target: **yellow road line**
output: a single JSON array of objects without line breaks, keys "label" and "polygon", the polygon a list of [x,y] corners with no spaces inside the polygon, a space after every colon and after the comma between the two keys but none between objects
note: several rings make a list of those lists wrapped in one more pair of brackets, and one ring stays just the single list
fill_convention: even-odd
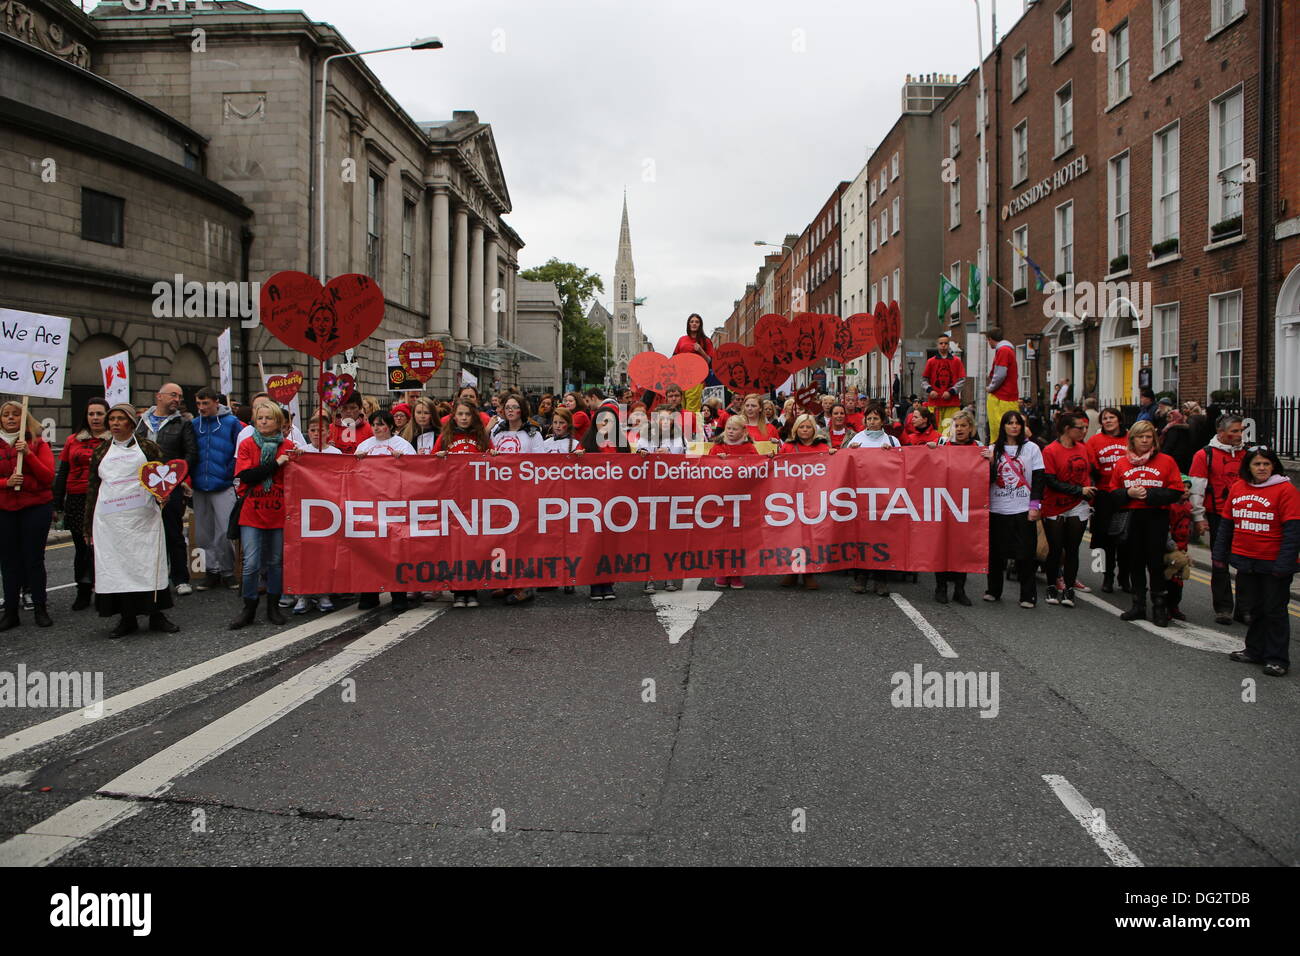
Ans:
[{"label": "yellow road line", "polygon": [[57,544],[47,545],[46,550],[52,550],[73,547],[73,542],[70,541]]}]

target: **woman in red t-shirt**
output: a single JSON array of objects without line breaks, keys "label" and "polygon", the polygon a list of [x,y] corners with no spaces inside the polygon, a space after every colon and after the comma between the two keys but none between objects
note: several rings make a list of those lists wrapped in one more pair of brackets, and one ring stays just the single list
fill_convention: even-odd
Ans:
[{"label": "woman in red t-shirt", "polygon": [[[1091,521],[1092,547],[1102,549],[1104,554],[1104,571],[1102,592],[1114,593],[1118,558],[1118,577],[1121,589],[1127,592],[1131,592],[1126,556],[1119,547],[1118,539],[1110,534],[1111,518],[1116,509],[1109,496],[1102,494],[1094,497],[1094,511]],[[1085,442],[1094,461],[1093,485],[1100,489],[1108,488],[1111,472],[1115,463],[1127,455],[1127,437],[1119,409],[1112,407],[1101,409],[1099,417],[1100,431]]]},{"label": "woman in red t-shirt", "polygon": [[[456,402],[450,415],[443,421],[442,430],[433,447],[432,455],[444,459],[450,454],[488,454],[491,450],[491,442],[476,403],[469,399],[461,399]],[[453,608],[473,608],[479,606],[476,589],[452,589]]]},{"label": "woman in red t-shirt", "polygon": [[740,415],[734,416],[744,422],[750,438],[753,442],[768,441],[779,445],[780,439],[778,429],[765,418],[762,405],[763,401],[763,396],[757,393],[752,393],[746,396],[742,404]]},{"label": "woman in red t-shirt", "polygon": [[1163,567],[1166,543],[1169,531],[1169,506],[1185,494],[1181,474],[1172,458],[1159,452],[1157,432],[1151,422],[1140,421],[1129,431],[1127,455],[1114,464],[1108,489],[1111,501],[1120,513],[1113,519],[1111,530],[1121,538],[1121,546],[1128,556],[1134,602],[1129,610],[1120,615],[1123,620],[1146,619],[1146,586],[1149,578],[1152,601],[1152,622],[1158,626],[1167,626],[1169,622]]},{"label": "woman in red t-shirt", "polygon": [[703,321],[700,315],[693,313],[688,317],[685,335],[678,340],[673,354],[694,354],[704,359],[711,368],[714,358],[714,349],[710,338],[703,331]]},{"label": "woman in red t-shirt", "polygon": [[[811,453],[834,454],[836,449],[826,438],[819,434],[814,416],[805,413],[795,418],[790,433],[790,438],[781,447],[780,454],[806,454]],[[818,574],[803,573],[803,583],[806,590],[819,590]],[[800,574],[787,574],[782,580],[780,586],[790,588],[798,585]]]},{"label": "woman in red t-shirt", "polygon": [[[626,437],[621,431],[618,413],[612,406],[602,406],[594,412],[591,424],[582,440],[583,452],[590,454],[615,454],[628,451],[626,444]],[[591,601],[615,600],[617,596],[615,592],[613,582],[601,582],[589,586],[589,597]]]},{"label": "woman in red t-shirt", "polygon": [[[721,434],[709,450],[709,455],[726,458],[732,456],[752,456],[760,454],[753,443],[750,431],[746,425],[743,415],[735,415],[728,418]],[[715,585],[720,588],[744,589],[745,585],[742,577],[735,575],[715,577]],[[757,396],[749,396],[744,405],[749,406],[749,399]]]},{"label": "woman in red t-shirt", "polygon": [[940,433],[936,426],[933,411],[925,406],[917,406],[909,413],[902,437],[902,444],[906,446],[919,446],[938,442]]},{"label": "woman in red t-shirt", "polygon": [[584,438],[590,426],[591,420],[586,412],[582,410],[582,397],[579,393],[571,391],[564,395],[562,401],[563,406],[569,410],[573,418],[573,436],[580,440]]},{"label": "woman in red t-shirt", "polygon": [[837,450],[843,446],[845,442],[852,438],[856,432],[848,423],[848,414],[846,406],[840,403],[836,403],[832,405],[826,429],[828,441],[831,448]]},{"label": "woman in red t-shirt", "polygon": [[283,468],[292,461],[290,453],[295,447],[283,434],[285,416],[280,407],[272,402],[264,402],[258,405],[253,417],[254,431],[240,443],[236,451],[235,476],[243,492],[239,515],[240,539],[242,555],[242,582],[243,612],[230,624],[230,629],[237,630],[254,623],[258,602],[259,575],[265,569],[267,577],[267,621],[279,625],[287,623],[278,606],[283,589],[283,540],[285,513]]},{"label": "woman in red t-shirt", "polygon": [[[1041,505],[1042,525],[1048,544],[1045,572],[1047,582],[1046,603],[1073,608],[1079,561],[1078,554],[1086,523],[1090,516],[1096,491],[1091,479],[1095,463],[1083,438],[1087,428],[1087,417],[1080,411],[1061,411],[1056,418],[1057,439],[1043,450],[1045,487]],[[1058,575],[1062,575],[1062,587],[1058,588]]]},{"label": "woman in red t-shirt", "polygon": [[1239,478],[1228,491],[1228,513],[1214,538],[1213,567],[1225,571],[1229,563],[1237,570],[1238,594],[1249,593],[1252,603],[1244,650],[1230,653],[1233,661],[1263,665],[1267,676],[1284,676],[1289,668],[1289,612],[1290,590],[1300,552],[1300,493],[1286,476],[1275,452],[1257,445],[1247,450],[1242,461]]},{"label": "woman in red t-shirt", "polygon": [[74,577],[78,592],[70,610],[78,611],[89,607],[92,600],[94,573],[93,553],[84,536],[84,521],[86,494],[88,488],[91,456],[104,440],[109,438],[107,424],[108,402],[102,398],[92,398],[87,402],[82,427],[65,442],[61,452],[53,490],[53,505],[55,513],[63,513],[66,529],[71,532],[74,549]]}]

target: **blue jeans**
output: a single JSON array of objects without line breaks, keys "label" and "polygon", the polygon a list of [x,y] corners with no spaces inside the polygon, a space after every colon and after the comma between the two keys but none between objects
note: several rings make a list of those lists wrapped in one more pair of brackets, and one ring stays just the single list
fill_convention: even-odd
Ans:
[{"label": "blue jeans", "polygon": [[283,546],[283,528],[264,529],[247,526],[240,526],[240,537],[243,557],[242,578],[242,597],[248,600],[258,600],[258,575],[264,568],[267,575],[267,592],[277,596],[282,594],[283,576],[282,568]]}]

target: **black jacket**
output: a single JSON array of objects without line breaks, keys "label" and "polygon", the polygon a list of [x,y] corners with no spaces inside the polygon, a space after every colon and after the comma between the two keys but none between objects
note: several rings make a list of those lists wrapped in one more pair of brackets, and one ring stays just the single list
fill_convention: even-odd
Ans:
[{"label": "black jacket", "polygon": [[[197,439],[189,421],[182,412],[164,425],[152,441],[156,442],[164,460],[183,459],[186,463],[190,474],[194,474],[198,465],[198,450]],[[146,416],[142,416],[135,432],[137,439],[150,439],[149,424]]]}]

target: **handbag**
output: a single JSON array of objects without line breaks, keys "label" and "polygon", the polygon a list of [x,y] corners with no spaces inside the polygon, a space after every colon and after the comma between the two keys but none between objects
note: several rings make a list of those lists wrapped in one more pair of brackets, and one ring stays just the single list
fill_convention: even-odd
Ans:
[{"label": "handbag", "polygon": [[1110,518],[1108,528],[1108,535],[1119,542],[1124,542],[1128,535],[1131,523],[1132,511],[1128,509],[1120,509],[1113,513]]},{"label": "handbag", "polygon": [[243,504],[247,494],[237,496],[236,503],[231,510],[226,533],[228,540],[234,541],[238,541],[241,536],[239,520]]}]

